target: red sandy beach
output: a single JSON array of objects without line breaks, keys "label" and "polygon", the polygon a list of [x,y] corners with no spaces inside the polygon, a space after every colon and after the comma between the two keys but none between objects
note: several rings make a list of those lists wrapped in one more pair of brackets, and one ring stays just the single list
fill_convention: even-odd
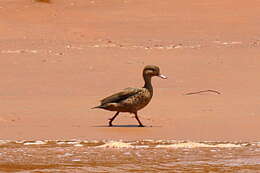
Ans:
[{"label": "red sandy beach", "polygon": [[[260,83],[258,76],[260,69],[259,49],[260,45],[260,2],[256,0],[246,1],[231,1],[227,0],[211,1],[200,0],[196,1],[173,1],[169,0],[159,1],[135,0],[54,0],[49,3],[42,3],[29,0],[0,0],[0,122],[0,138],[14,140],[57,139],[122,139],[126,140],[147,139],[168,139],[201,141],[206,140],[221,141],[225,140],[260,141]],[[150,104],[139,112],[140,119],[148,127],[142,128],[129,126],[138,124],[131,114],[122,114],[115,120],[114,125],[127,125],[122,127],[107,127],[107,119],[113,116],[113,112],[89,109],[99,104],[99,100],[126,87],[143,87],[142,70],[146,64],[154,64],[160,66],[162,74],[166,75],[168,79],[153,78],[154,96]],[[211,89],[221,93],[206,92],[201,94],[185,95],[187,93]]]}]

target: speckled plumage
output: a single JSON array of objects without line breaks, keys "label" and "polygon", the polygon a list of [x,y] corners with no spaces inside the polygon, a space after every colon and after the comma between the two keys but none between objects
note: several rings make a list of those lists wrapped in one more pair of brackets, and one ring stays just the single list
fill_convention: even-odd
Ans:
[{"label": "speckled plumage", "polygon": [[158,76],[162,78],[166,79],[166,77],[160,74],[160,72],[159,67],[152,65],[146,65],[143,71],[143,76],[145,83],[144,87],[140,88],[127,88],[120,92],[116,93],[101,100],[101,104],[98,106],[93,108],[99,108],[111,111],[116,111],[117,113],[111,118],[109,122],[109,126],[112,126],[112,122],[120,112],[125,112],[134,113],[136,118],[139,123],[140,124],[138,125],[143,127],[143,125],[139,119],[137,113],[137,111],[145,107],[150,101],[153,95],[153,88],[151,82],[151,78],[154,76]]}]

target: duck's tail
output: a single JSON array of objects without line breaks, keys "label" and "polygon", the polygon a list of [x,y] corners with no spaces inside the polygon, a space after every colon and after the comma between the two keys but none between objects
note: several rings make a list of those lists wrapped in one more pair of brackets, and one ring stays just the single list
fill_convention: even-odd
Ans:
[{"label": "duck's tail", "polygon": [[96,108],[104,109],[106,107],[102,105],[100,105],[98,106],[93,107],[90,109],[98,109]]}]

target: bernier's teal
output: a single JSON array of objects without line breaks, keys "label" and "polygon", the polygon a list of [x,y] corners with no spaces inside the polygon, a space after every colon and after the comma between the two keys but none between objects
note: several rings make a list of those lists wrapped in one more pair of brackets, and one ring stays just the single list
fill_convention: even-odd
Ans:
[{"label": "bernier's teal", "polygon": [[113,126],[112,123],[113,121],[120,112],[127,112],[135,114],[135,117],[138,122],[140,127],[144,127],[144,126],[139,119],[137,114],[138,110],[139,110],[145,107],[150,101],[153,95],[153,89],[151,81],[151,78],[155,76],[162,77],[160,78],[166,79],[165,75],[160,74],[160,70],[158,66],[152,65],[148,65],[144,67],[143,72],[143,76],[145,83],[143,87],[141,88],[127,88],[120,92],[116,93],[101,100],[101,104],[93,108],[99,108],[111,111],[116,111],[116,113],[113,117],[109,119],[109,126]]}]

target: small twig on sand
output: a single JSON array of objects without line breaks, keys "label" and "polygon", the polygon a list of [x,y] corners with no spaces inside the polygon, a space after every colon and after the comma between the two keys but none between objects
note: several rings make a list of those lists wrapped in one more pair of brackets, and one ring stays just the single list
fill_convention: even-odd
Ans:
[{"label": "small twig on sand", "polygon": [[187,93],[184,95],[190,95],[197,94],[205,92],[212,92],[217,94],[221,94],[221,93],[215,90],[201,90],[203,91],[193,92]]},{"label": "small twig on sand", "polygon": [[51,3],[51,0],[35,0],[33,1],[46,3]]}]

